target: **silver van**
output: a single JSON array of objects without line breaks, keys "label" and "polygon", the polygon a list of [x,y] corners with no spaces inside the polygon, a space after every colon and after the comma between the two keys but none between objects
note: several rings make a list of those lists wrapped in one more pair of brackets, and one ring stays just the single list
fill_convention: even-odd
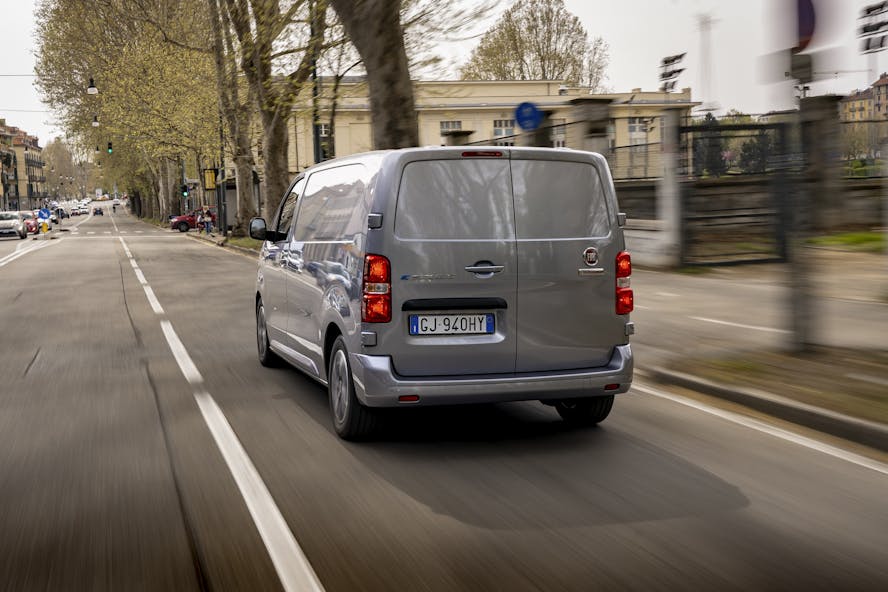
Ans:
[{"label": "silver van", "polygon": [[270,224],[258,217],[251,221],[250,236],[262,241],[255,299],[259,360],[268,367],[284,360],[328,387],[334,426],[340,437],[354,440],[370,433],[382,407],[538,400],[553,407],[568,422],[593,425],[608,417],[615,395],[630,389],[634,363],[628,337],[633,334],[631,268],[612,180],[605,159],[596,153],[559,149],[499,147],[435,147],[373,152],[327,161],[297,176]]}]

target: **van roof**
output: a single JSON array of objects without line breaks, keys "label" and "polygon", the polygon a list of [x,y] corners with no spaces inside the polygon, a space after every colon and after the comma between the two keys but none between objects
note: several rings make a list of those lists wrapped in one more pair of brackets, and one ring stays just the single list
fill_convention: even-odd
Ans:
[{"label": "van roof", "polygon": [[484,146],[474,146],[430,146],[370,151],[332,159],[314,165],[304,170],[301,174],[332,166],[346,164],[350,162],[365,162],[369,159],[374,160],[382,160],[393,157],[400,158],[413,154],[422,155],[426,158],[431,154],[445,158],[454,158],[457,154],[468,153],[481,153],[477,156],[483,156],[488,152],[490,157],[497,152],[506,158],[513,158],[516,154],[520,157],[534,156],[548,160],[566,159],[571,160],[579,156],[581,160],[598,160],[605,161],[604,157],[598,153],[565,148],[530,147],[488,145]]}]

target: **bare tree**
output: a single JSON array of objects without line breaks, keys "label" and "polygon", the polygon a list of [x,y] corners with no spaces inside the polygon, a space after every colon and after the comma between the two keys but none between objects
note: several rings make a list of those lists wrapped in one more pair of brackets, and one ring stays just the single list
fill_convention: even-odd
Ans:
[{"label": "bare tree", "polygon": [[[326,0],[295,0],[284,5],[277,0],[225,0],[228,12],[237,41],[236,49],[240,66],[256,102],[263,131],[261,156],[263,164],[267,213],[274,212],[290,182],[288,162],[288,149],[289,141],[287,124],[292,114],[292,109],[312,71],[312,67],[322,49],[326,25]],[[306,22],[310,26],[307,36],[305,29]]]},{"label": "bare tree", "polygon": [[565,8],[563,0],[518,0],[493,26],[484,36],[461,71],[463,79],[492,80],[556,80],[574,84],[588,85],[596,92],[604,90],[605,73],[609,60],[608,44],[598,36],[590,44],[588,34],[579,19]]},{"label": "bare tree", "polygon": [[350,39],[359,53],[366,69],[369,89],[373,139],[374,147],[379,149],[418,146],[418,127],[408,61],[400,17],[401,0],[330,0],[339,17]]},{"label": "bare tree", "polygon": [[[252,116],[253,112],[249,97],[244,98],[244,93],[240,83],[233,45],[231,23],[226,9],[221,0],[207,0],[213,32],[213,51],[217,82],[217,89],[222,114],[228,130],[235,168],[237,203],[234,230],[235,236],[245,236],[250,219],[258,213],[252,190],[252,175],[255,165],[251,142]],[[225,187],[221,186],[216,191],[225,191]]]}]

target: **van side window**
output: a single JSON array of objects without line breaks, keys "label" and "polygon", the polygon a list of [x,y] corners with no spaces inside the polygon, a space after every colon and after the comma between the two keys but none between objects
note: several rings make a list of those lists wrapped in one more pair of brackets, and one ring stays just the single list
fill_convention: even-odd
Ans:
[{"label": "van side window", "polygon": [[554,237],[571,238],[603,237],[608,235],[612,226],[607,195],[598,170],[595,166],[589,163],[535,160],[512,160],[515,203],[516,232],[519,239],[550,239]]},{"label": "van side window", "polygon": [[358,203],[369,199],[367,188],[365,167],[360,164],[350,164],[315,172],[309,176],[294,228],[293,240],[304,242],[322,240],[338,240],[360,233],[366,218],[366,210],[369,204],[361,208]]},{"label": "van side window", "polygon": [[282,203],[279,210],[275,226],[275,230],[280,233],[287,234],[293,219],[296,205],[300,194],[305,186],[305,178],[298,180]]}]

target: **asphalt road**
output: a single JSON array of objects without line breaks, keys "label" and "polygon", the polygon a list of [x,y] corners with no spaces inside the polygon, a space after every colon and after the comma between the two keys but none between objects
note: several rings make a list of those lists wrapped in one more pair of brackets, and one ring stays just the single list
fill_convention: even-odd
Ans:
[{"label": "asphalt road", "polygon": [[[618,399],[611,417],[597,429],[568,429],[551,409],[535,403],[441,409],[413,409],[389,415],[385,434],[375,441],[355,445],[338,440],[331,428],[324,389],[291,369],[265,370],[255,359],[253,293],[256,265],[253,259],[118,215],[68,221],[52,241],[0,241],[0,590],[303,590],[300,551],[325,590],[888,590],[888,466],[701,406],[642,385]],[[720,347],[725,340],[748,340],[751,346],[783,335],[760,328],[780,328],[780,307],[748,306],[775,288],[726,278],[694,278],[640,272],[633,278],[643,307],[637,314],[639,359],[660,360],[687,347]],[[760,327],[748,330],[710,320]],[[232,448],[225,426],[236,436]],[[859,312],[843,308],[850,320]]]}]

